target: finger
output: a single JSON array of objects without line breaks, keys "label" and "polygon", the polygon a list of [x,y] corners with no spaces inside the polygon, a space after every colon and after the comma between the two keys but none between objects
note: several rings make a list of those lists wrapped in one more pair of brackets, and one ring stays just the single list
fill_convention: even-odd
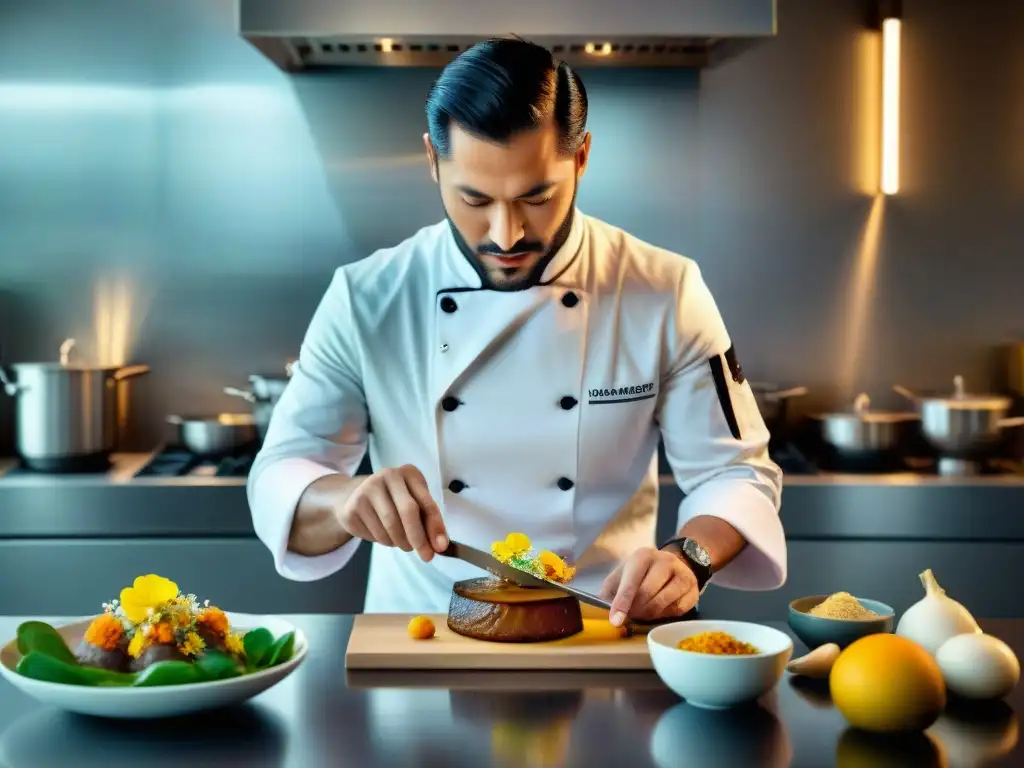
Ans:
[{"label": "finger", "polygon": [[419,505],[412,496],[407,488],[405,478],[401,475],[396,473],[387,477],[387,487],[402,524],[407,541],[425,563],[433,557],[433,551],[428,541]]},{"label": "finger", "polygon": [[659,592],[647,601],[642,614],[636,617],[649,620],[653,620],[682,613],[677,610],[677,606],[689,591],[689,585],[685,582],[673,577]]},{"label": "finger", "polygon": [[441,510],[431,495],[425,478],[417,468],[411,465],[406,465],[403,469],[407,489],[412,497],[416,500],[423,518],[423,526],[431,544],[436,552],[442,552],[448,547],[449,541]]},{"label": "finger", "polygon": [[675,573],[672,564],[662,559],[654,559],[641,583],[633,603],[630,615],[637,616],[648,616],[651,612],[651,601],[668,585],[674,580]]},{"label": "finger", "polygon": [[372,535],[362,522],[358,515],[354,514],[344,521],[343,526],[346,532],[353,537],[367,541],[373,541],[374,537]]},{"label": "finger", "polygon": [[359,521],[367,531],[369,535],[368,540],[376,542],[386,546],[393,546],[393,542],[379,519],[370,502],[367,499],[364,504],[360,504],[356,514]]},{"label": "finger", "polygon": [[412,550],[406,537],[402,521],[389,492],[386,479],[382,479],[382,482],[375,483],[367,490],[366,494],[373,506],[374,512],[386,530],[394,546],[408,552]]},{"label": "finger", "polygon": [[610,618],[611,623],[616,626],[621,626],[627,617],[651,562],[651,557],[642,551],[633,555],[624,565],[621,578],[611,607]]},{"label": "finger", "polygon": [[666,611],[663,615],[668,616],[683,616],[695,608],[699,601],[700,597],[699,589],[691,588],[684,590],[682,596],[673,604]]},{"label": "finger", "polygon": [[609,574],[603,582],[599,592],[599,596],[606,600],[611,601],[617,592],[621,577],[623,568],[620,564]]}]

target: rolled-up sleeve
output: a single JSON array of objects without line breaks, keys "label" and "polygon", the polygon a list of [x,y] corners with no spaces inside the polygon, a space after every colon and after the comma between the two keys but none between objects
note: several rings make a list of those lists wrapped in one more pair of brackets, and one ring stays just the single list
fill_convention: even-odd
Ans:
[{"label": "rolled-up sleeve", "polygon": [[744,377],[722,317],[696,263],[688,262],[677,291],[674,317],[667,327],[668,364],[658,407],[658,420],[668,460],[684,497],[679,510],[679,528],[694,517],[708,515],[726,521],[746,538],[747,545],[733,561],[713,576],[712,583],[733,589],[770,590],[784,585],[787,573],[787,549],[780,515],[782,472],[768,456],[769,433],[750,387]]},{"label": "rolled-up sleeve", "polygon": [[366,453],[368,416],[361,380],[361,363],[358,345],[354,343],[349,287],[343,267],[337,270],[310,323],[288,384],[275,406],[264,443],[253,464],[246,486],[255,532],[272,553],[277,571],[286,578],[301,581],[317,580],[340,570],[353,556],[361,541],[355,538],[333,552],[311,558],[287,550],[295,509],[304,490],[315,481],[330,474],[354,475]]}]

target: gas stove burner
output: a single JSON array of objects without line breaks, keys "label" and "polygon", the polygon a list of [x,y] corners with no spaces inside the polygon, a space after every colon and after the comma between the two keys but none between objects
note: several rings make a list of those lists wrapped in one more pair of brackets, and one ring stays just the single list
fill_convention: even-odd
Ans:
[{"label": "gas stove burner", "polygon": [[183,448],[168,448],[159,452],[136,473],[134,477],[175,477],[198,476],[229,477],[247,477],[255,458],[254,454],[248,453],[214,459],[209,459],[198,456]]},{"label": "gas stove burner", "polygon": [[770,458],[782,469],[784,475],[815,475],[820,474],[820,469],[799,449],[791,443],[784,443],[778,446],[772,446],[769,451]]}]

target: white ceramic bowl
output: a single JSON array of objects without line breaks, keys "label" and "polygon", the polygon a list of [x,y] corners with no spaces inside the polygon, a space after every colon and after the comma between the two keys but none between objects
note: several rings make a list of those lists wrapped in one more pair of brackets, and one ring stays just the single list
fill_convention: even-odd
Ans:
[{"label": "white ceramic bowl", "polygon": [[[792,656],[793,644],[789,636],[783,632],[763,625],[733,621],[693,620],[676,622],[655,627],[647,635],[648,646],[655,671],[666,685],[691,705],[709,709],[722,709],[754,701],[773,689],[782,677],[785,666]],[[726,632],[741,641],[751,644],[762,652],[752,655],[717,655],[678,650],[678,643],[685,637],[713,631]]]},{"label": "white ceramic bowl", "polygon": [[[183,685],[154,687],[87,687],[40,681],[22,676],[14,670],[21,657],[14,638],[0,650],[0,674],[21,691],[42,703],[72,712],[103,717],[133,719],[147,719],[178,716],[240,703],[260,694],[285,678],[304,660],[308,650],[307,640],[302,632],[286,621],[273,617],[234,613],[226,613],[232,628],[239,630],[265,627],[277,638],[291,631],[295,632],[294,650],[290,660],[274,667],[231,679]],[[89,617],[69,624],[56,627],[70,648],[77,648],[93,617]]]}]

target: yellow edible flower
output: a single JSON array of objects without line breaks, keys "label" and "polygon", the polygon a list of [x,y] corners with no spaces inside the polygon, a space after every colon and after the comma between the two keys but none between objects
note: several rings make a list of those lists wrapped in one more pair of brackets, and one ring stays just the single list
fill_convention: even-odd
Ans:
[{"label": "yellow edible flower", "polygon": [[228,652],[232,654],[241,655],[244,651],[244,647],[242,639],[237,633],[228,633],[225,638],[225,647]]},{"label": "yellow edible flower", "polygon": [[139,623],[146,619],[151,609],[155,610],[160,606],[175,599],[178,594],[178,586],[173,582],[165,578],[152,574],[135,578],[132,586],[122,590],[120,594],[120,602],[123,613],[132,623]]},{"label": "yellow edible flower", "polygon": [[190,631],[186,635],[184,640],[178,648],[185,656],[194,656],[205,647],[205,643],[201,637],[194,631]]},{"label": "yellow edible flower", "polygon": [[491,553],[499,561],[507,564],[513,555],[513,553],[507,546],[504,541],[495,541],[491,547]]},{"label": "yellow edible flower", "polygon": [[493,542],[491,546],[491,552],[494,557],[500,561],[507,564],[514,557],[521,557],[525,555],[529,552],[532,545],[528,537],[521,533],[509,533],[505,540]]},{"label": "yellow edible flower", "polygon": [[145,632],[141,630],[136,631],[129,643],[128,652],[132,658],[138,658],[142,653],[148,644]]},{"label": "yellow edible flower", "polygon": [[504,544],[512,551],[514,555],[521,555],[527,553],[530,549],[532,545],[528,537],[521,533],[510,533],[506,538]]}]

